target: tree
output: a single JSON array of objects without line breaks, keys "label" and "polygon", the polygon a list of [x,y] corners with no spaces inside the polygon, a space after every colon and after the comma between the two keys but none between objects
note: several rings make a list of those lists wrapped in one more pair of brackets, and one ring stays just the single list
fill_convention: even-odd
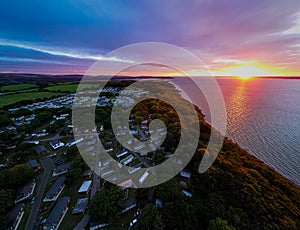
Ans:
[{"label": "tree", "polygon": [[15,152],[12,156],[13,161],[19,163],[27,161],[28,159],[29,152],[27,151],[23,151],[19,150]]},{"label": "tree", "polygon": [[154,162],[156,163],[154,164],[160,164],[166,160],[166,156],[165,158],[166,152],[165,154],[164,150],[158,150],[153,153],[153,157],[152,157]]},{"label": "tree", "polygon": [[209,224],[208,229],[211,230],[234,230],[237,229],[233,227],[228,224],[226,220],[222,220],[222,219],[218,217],[215,219],[210,221]]},{"label": "tree", "polygon": [[111,187],[111,188],[102,190],[95,195],[91,202],[90,210],[90,214],[92,218],[92,219],[102,221],[100,222],[105,223],[112,224],[115,220],[121,213],[122,209],[121,202],[123,199],[125,195],[124,194],[119,188],[115,187]]},{"label": "tree", "polygon": [[174,178],[164,183],[157,186],[156,189],[156,194],[157,198],[163,201],[164,202],[171,202],[176,200],[179,196],[179,189],[176,181]]},{"label": "tree", "polygon": [[23,164],[18,164],[20,165],[15,165],[15,166],[9,169],[2,171],[0,175],[0,187],[2,188],[6,188],[17,189],[22,185],[26,183],[29,178],[32,178],[34,173],[32,169],[27,165]]},{"label": "tree", "polygon": [[0,192],[0,226],[5,226],[6,216],[8,212],[14,205],[14,197],[15,193],[14,190],[8,189],[1,189]]},{"label": "tree", "polygon": [[151,204],[148,204],[143,210],[142,214],[140,216],[136,225],[135,229],[140,230],[155,230],[153,229],[161,230],[166,229],[164,223],[162,216],[162,212],[161,209]]},{"label": "tree", "polygon": [[[76,158],[72,161],[71,169],[68,173],[66,177],[66,184],[69,185],[70,185],[80,178],[81,178],[84,171],[88,169],[88,167],[84,161],[81,156]],[[78,153],[76,146],[72,146],[70,149],[73,147],[74,151],[76,150]],[[67,153],[68,159],[71,159],[75,157],[69,157],[68,154],[70,153]]]},{"label": "tree", "polygon": [[70,147],[67,149],[67,158],[70,160],[74,159],[75,156],[79,154],[79,153],[78,149],[76,145],[74,145]]}]

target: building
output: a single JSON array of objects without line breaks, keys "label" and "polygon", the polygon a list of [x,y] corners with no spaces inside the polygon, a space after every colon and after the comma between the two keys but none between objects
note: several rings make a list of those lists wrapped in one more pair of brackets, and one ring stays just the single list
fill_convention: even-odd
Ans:
[{"label": "building", "polygon": [[163,202],[159,199],[156,199],[155,202],[155,206],[156,206],[160,208],[164,207],[163,206]]},{"label": "building", "polygon": [[65,176],[61,176],[63,177],[59,177],[52,186],[46,194],[45,199],[44,197],[43,202],[45,202],[56,201],[59,196],[63,190],[65,186]]},{"label": "building", "polygon": [[91,177],[93,173],[93,171],[89,169],[90,170],[86,170],[83,174],[82,176],[85,177]]},{"label": "building", "polygon": [[188,179],[190,179],[191,175],[191,172],[188,170],[185,169],[180,172],[180,176],[184,177]]},{"label": "building", "polygon": [[130,155],[126,157],[120,161],[120,164],[123,164],[120,166],[125,165],[126,165],[133,161],[134,159],[133,155],[130,154]]},{"label": "building", "polygon": [[70,147],[74,145],[83,141],[85,139],[82,138],[78,138],[80,139],[74,140],[76,139],[72,140],[65,145],[68,147]]},{"label": "building", "polygon": [[43,137],[48,135],[48,133],[46,132],[41,131],[43,132],[34,133],[30,136],[35,137]]},{"label": "building", "polygon": [[20,126],[24,123],[17,121],[13,123],[17,126]]},{"label": "building", "polygon": [[139,179],[139,183],[142,184],[143,184],[146,179],[149,175],[148,171],[147,170]]},{"label": "building", "polygon": [[81,198],[80,200],[79,198],[72,212],[72,214],[80,214],[85,212],[88,202],[88,198]]},{"label": "building", "polygon": [[119,158],[129,153],[128,152],[127,150],[123,150],[121,151],[117,153],[116,152],[116,157]]},{"label": "building", "polygon": [[125,181],[118,184],[118,186],[122,189],[120,190],[124,190],[131,187],[136,187],[136,186],[132,180],[130,179],[129,179]]},{"label": "building", "polygon": [[182,191],[186,196],[191,197],[193,196],[191,193],[185,190],[182,190]]},{"label": "building", "polygon": [[92,184],[92,180],[88,180],[90,181],[84,181],[80,187],[78,191],[78,193],[88,193],[90,189]]},{"label": "building", "polygon": [[56,150],[57,149],[64,146],[64,143],[58,140],[53,140],[49,142],[51,143],[50,144],[52,148]]},{"label": "building", "polygon": [[122,213],[126,212],[130,210],[131,210],[131,209],[136,207],[136,199],[133,197],[126,199],[124,202],[122,206],[123,208]]},{"label": "building", "polygon": [[10,131],[16,131],[16,128],[12,126],[6,126],[6,129]]},{"label": "building", "polygon": [[16,205],[12,210],[9,215],[7,219],[6,225],[6,229],[9,230],[17,230],[20,223],[24,214],[25,207],[24,203],[19,203],[21,204],[16,204]]},{"label": "building", "polygon": [[128,171],[129,174],[134,174],[132,173],[139,171],[137,170],[141,169],[142,165],[142,163],[139,163],[129,168]]},{"label": "building", "polygon": [[60,165],[55,168],[53,172],[52,176],[57,176],[65,173],[68,172],[68,171],[71,167],[71,163],[67,163],[67,164]]},{"label": "building", "polygon": [[102,177],[106,176],[115,172],[114,171],[113,169],[109,167],[104,167],[106,168],[101,168],[100,172]]},{"label": "building", "polygon": [[28,166],[35,170],[40,168],[40,166],[36,160],[29,160],[27,164],[30,165]]},{"label": "building", "polygon": [[139,144],[135,144],[134,147],[135,152],[136,151],[140,150],[145,147],[145,144],[143,142]]},{"label": "building", "polygon": [[70,197],[62,197],[64,198],[60,198],[59,200],[46,220],[43,227],[44,230],[55,230],[59,229],[59,227],[68,209],[68,206],[70,201]]},{"label": "building", "polygon": [[44,155],[48,153],[48,151],[45,146],[41,145],[37,147],[36,150],[37,154],[42,155]]},{"label": "building", "polygon": [[18,190],[17,195],[15,202],[16,203],[17,203],[24,200],[28,198],[33,194],[36,184],[36,183],[35,179],[30,179],[32,180],[27,181],[27,183],[22,187]]},{"label": "building", "polygon": [[90,224],[90,226],[89,230],[98,230],[104,228],[108,226],[108,224],[102,223],[98,221],[96,222],[92,221]]}]

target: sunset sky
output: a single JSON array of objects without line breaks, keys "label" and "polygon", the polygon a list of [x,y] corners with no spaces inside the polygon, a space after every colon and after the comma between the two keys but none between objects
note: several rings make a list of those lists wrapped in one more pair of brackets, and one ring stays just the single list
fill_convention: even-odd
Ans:
[{"label": "sunset sky", "polygon": [[[137,0],[133,1],[71,0],[51,0],[47,1],[35,0],[1,0],[0,5],[0,72],[7,72],[46,73],[61,74],[85,73],[95,61],[105,62],[109,67],[129,60],[126,56],[104,57],[106,53],[123,46],[141,42],[164,42],[185,48],[200,58],[214,75],[229,76],[256,76],[281,75],[300,76],[300,1],[294,0],[246,0],[221,0],[217,1],[201,0],[185,1],[179,0],[165,1],[159,0],[143,1]],[[177,75],[171,70],[153,71],[143,68],[127,74],[140,75]],[[194,75],[202,75],[200,66],[189,66],[187,71]]]}]

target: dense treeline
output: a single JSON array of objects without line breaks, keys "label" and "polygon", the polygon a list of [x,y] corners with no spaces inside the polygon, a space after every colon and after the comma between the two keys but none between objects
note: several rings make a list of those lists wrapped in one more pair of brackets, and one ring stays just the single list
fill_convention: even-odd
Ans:
[{"label": "dense treeline", "polygon": [[[155,187],[135,190],[138,208],[143,209],[142,213],[137,219],[134,229],[150,230],[155,229],[163,230],[186,229],[224,229],[228,230],[239,229],[296,229],[300,224],[300,189],[295,185],[254,157],[226,138],[221,152],[211,168],[202,174],[198,174],[198,166],[201,161],[212,130],[209,124],[204,121],[201,111],[197,108],[201,133],[198,148],[193,158],[186,168],[192,171],[192,176],[190,180],[183,179],[179,176],[165,183]],[[158,164],[165,160],[165,152],[175,150],[179,139],[181,126],[176,112],[168,105],[162,101],[152,99],[138,103],[132,112],[134,130],[150,115],[152,120],[157,119],[164,121],[168,131],[166,140],[163,144],[165,151],[156,151],[149,155]],[[104,190],[92,200],[90,213],[92,217],[106,223],[116,222],[120,209],[120,199],[109,199],[116,191]],[[96,121],[102,123],[106,129],[110,129],[110,116],[111,108],[103,107],[96,110]],[[101,137],[103,142],[110,141],[114,134]],[[160,84],[156,90],[161,93],[165,92],[164,84]],[[187,196],[181,191],[184,189],[191,193],[192,197]],[[180,185],[180,181],[185,181],[187,187]],[[173,103],[177,103],[175,93]]]},{"label": "dense treeline", "polygon": [[[193,197],[186,197],[173,183],[168,182],[153,189],[155,195],[152,202],[148,202],[142,215],[140,217],[136,229],[297,229],[300,225],[300,189],[289,181],[271,169],[262,162],[241,149],[230,141],[226,139],[224,147],[227,151],[222,151],[213,165],[207,172],[200,174],[197,171],[199,163],[194,158],[189,166],[193,173],[188,189],[193,195]],[[155,198],[159,198],[163,203],[163,207],[159,208],[152,204]],[[147,197],[146,191],[139,191],[139,200],[144,201]],[[197,154],[201,155],[201,150]]]},{"label": "dense treeline", "polygon": [[8,211],[10,211],[14,205],[15,196],[19,188],[26,183],[28,179],[32,178],[34,174],[33,170],[27,165],[23,164],[19,164],[12,167],[13,168],[6,169],[0,172],[0,223],[0,227],[5,226],[6,218]]},{"label": "dense treeline", "polygon": [[[202,174],[198,174],[198,167],[201,160],[211,132],[211,127],[201,118],[202,116],[199,111],[200,122],[201,126],[201,136],[199,141],[198,150],[187,167],[193,173],[191,178],[187,183],[189,188],[183,188],[179,186],[180,178],[174,179],[166,183],[150,189],[138,189],[137,194],[138,204],[139,208],[143,208],[143,213],[138,219],[135,229],[244,229],[298,229],[300,225],[300,188],[251,155],[230,140],[226,138],[221,152],[211,168]],[[156,105],[148,103],[143,103],[143,109],[147,112],[152,112],[151,108]],[[163,119],[168,118],[167,126],[171,125],[174,117],[171,113],[169,116],[164,116]],[[185,196],[182,190],[187,189],[192,195],[192,197]],[[161,200],[163,205],[159,206],[155,205],[156,198]],[[158,103],[155,112],[164,110]],[[153,194],[150,199],[148,194]]]}]

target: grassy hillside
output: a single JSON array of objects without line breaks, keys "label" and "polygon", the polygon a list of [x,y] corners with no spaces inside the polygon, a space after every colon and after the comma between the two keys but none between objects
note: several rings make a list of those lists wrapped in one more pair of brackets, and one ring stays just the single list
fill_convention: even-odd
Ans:
[{"label": "grassy hillside", "polygon": [[62,93],[50,92],[27,92],[25,93],[19,93],[6,95],[0,96],[0,108],[5,107],[3,106],[9,105],[22,101],[29,100],[44,99],[49,98],[53,96],[57,96],[62,95]]},{"label": "grassy hillside", "polygon": [[57,84],[59,85],[55,85],[47,87],[46,89],[50,91],[57,91],[76,92],[78,85],[79,84]]},{"label": "grassy hillside", "polygon": [[7,91],[19,91],[23,90],[28,89],[38,88],[38,86],[34,84],[10,84],[12,85],[8,85],[2,86],[0,87],[0,91],[6,92]]}]

